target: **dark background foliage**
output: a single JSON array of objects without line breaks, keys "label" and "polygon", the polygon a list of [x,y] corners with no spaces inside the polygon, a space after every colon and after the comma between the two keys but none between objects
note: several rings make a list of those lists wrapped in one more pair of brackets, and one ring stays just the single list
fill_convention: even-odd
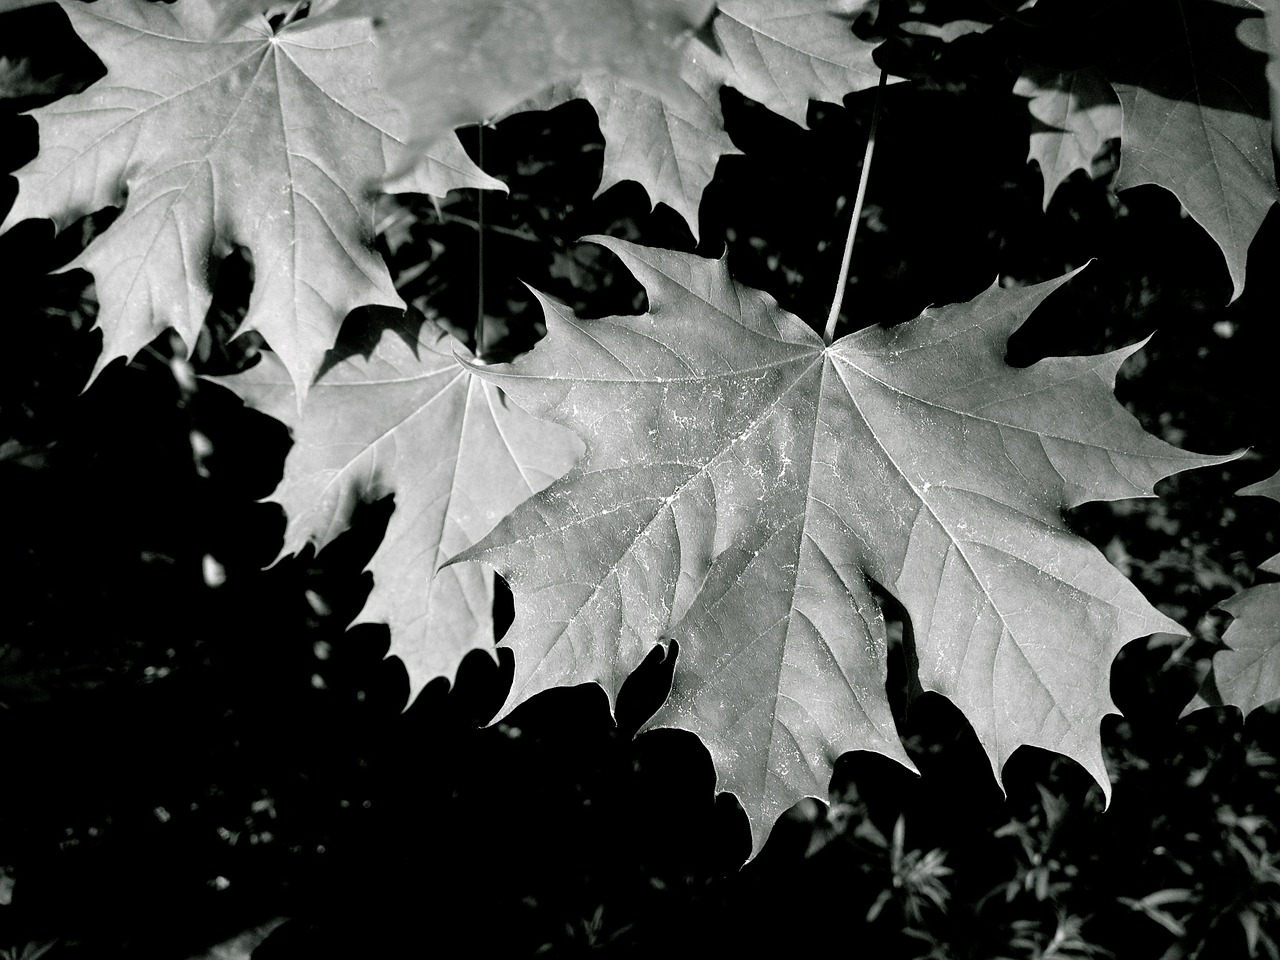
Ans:
[{"label": "dark background foliage", "polygon": [[[1042,751],[1020,750],[997,783],[966,721],[939,696],[909,697],[909,624],[894,643],[889,684],[900,728],[922,776],[873,755],[846,755],[837,767],[830,804],[801,803],[779,823],[761,857],[739,870],[749,848],[745,819],[731,796],[715,796],[711,762],[693,736],[667,730],[633,736],[663,696],[671,662],[656,651],[623,691],[614,721],[598,688],[551,691],[486,727],[505,694],[511,655],[471,654],[453,686],[436,681],[412,704],[384,627],[345,629],[371,585],[363,571],[393,506],[371,503],[337,544],[274,564],[284,519],[264,498],[279,479],[289,435],[175,359],[167,337],[80,393],[98,349],[91,284],[82,272],[56,273],[112,216],[99,213],[55,238],[48,223],[26,222],[0,239],[6,342],[0,361],[0,482],[5,498],[0,636],[0,957],[201,957],[211,944],[284,916],[253,957],[411,956],[461,946],[505,956],[779,948],[868,950],[885,957],[1275,957],[1280,933],[1275,710],[1180,712],[1199,684],[1225,620],[1210,608],[1245,584],[1276,547],[1277,505],[1232,493],[1277,469],[1272,353],[1280,227],[1273,215],[1253,247],[1246,295],[1228,310],[1229,281],[1218,250],[1169,195],[1151,187],[1116,195],[1076,173],[1042,213],[1040,173],[1024,162],[1030,117],[1010,91],[1026,42],[1017,24],[945,46],[929,38],[883,51],[917,80],[889,88],[845,313],[852,326],[906,321],[926,305],[967,299],[991,282],[1035,282],[1096,258],[1012,339],[1010,362],[1113,348],[1155,335],[1122,373],[1118,394],[1151,431],[1199,452],[1251,451],[1238,462],[1166,481],[1161,499],[1081,508],[1070,520],[1194,636],[1134,641],[1115,662],[1112,693],[1123,714],[1104,723],[1103,740],[1116,788],[1110,810],[1080,767]],[[596,232],[694,251],[688,226],[629,182],[593,199],[603,153],[592,109],[580,102],[464,132],[468,148],[512,188],[508,195],[388,200],[380,243],[407,301],[474,338],[477,288],[484,289],[486,350],[524,349],[542,333],[525,281],[591,316],[643,309],[644,293],[609,254],[577,238]],[[726,126],[743,155],[724,159],[702,205],[699,254],[728,257],[732,272],[818,326],[826,316],[874,94],[812,107],[806,131],[725,90]],[[35,153],[37,128],[19,112],[92,80],[97,69],[55,10],[39,8],[0,17],[3,163],[12,171]],[[222,374],[248,362],[256,344],[230,338],[247,297],[252,267],[236,258],[223,267],[209,331],[192,362],[197,373]],[[349,317],[341,349],[355,349],[389,317],[363,310]],[[483,271],[476,255],[479,220],[486,224]],[[510,598],[500,590],[499,621],[510,622]]]}]

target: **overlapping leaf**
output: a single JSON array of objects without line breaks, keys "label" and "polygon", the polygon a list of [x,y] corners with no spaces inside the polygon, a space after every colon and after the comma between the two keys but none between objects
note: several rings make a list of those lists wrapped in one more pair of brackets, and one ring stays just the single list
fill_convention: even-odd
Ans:
[{"label": "overlapping leaf", "polygon": [[880,69],[871,58],[876,44],[861,40],[852,33],[849,20],[867,3],[852,4],[853,11],[838,15],[829,3],[806,0],[723,0],[713,26],[715,36],[732,69],[731,84],[742,93],[804,127],[809,100],[839,103],[846,94],[877,85]]},{"label": "overlapping leaf", "polygon": [[1144,28],[1122,58],[1105,69],[1123,105],[1122,163],[1116,179],[1117,190],[1152,182],[1170,190],[1223,250],[1236,297],[1243,291],[1248,248],[1274,202],[1280,198],[1273,165],[1264,56],[1265,29],[1259,10],[1242,0],[1190,0],[1176,5],[1149,2],[1131,13]]},{"label": "overlapping leaf", "polygon": [[[514,109],[546,109],[571,99],[584,98],[596,109],[606,146],[601,191],[625,179],[640,182],[653,203],[664,203],[676,210],[698,236],[698,206],[721,156],[738,153],[724,129],[719,90],[726,83],[803,126],[809,99],[834,101],[876,83],[880,72],[871,59],[872,45],[852,34],[849,20],[867,3],[856,0],[838,15],[828,0],[731,0],[721,4],[712,28],[720,52],[690,35],[715,6],[710,0],[638,0],[596,5],[586,17],[578,0],[537,0],[533,2],[454,0],[344,0],[325,12],[324,17],[371,17],[378,23],[382,71],[388,92],[407,107],[416,140],[428,143],[457,125],[491,119]],[[228,9],[232,21],[261,5],[249,0],[235,0]]]},{"label": "overlapping leaf", "polygon": [[[585,8],[576,0],[340,0],[325,7],[321,19],[354,18],[369,19],[377,26],[381,73],[386,91],[400,102],[409,116],[414,141],[430,146],[458,126],[491,120],[558,83],[573,82],[583,76],[601,74],[658,92],[677,82],[681,70],[682,46],[715,8],[714,0],[612,0]],[[230,0],[223,7],[222,24],[240,23],[264,7],[262,0]]]},{"label": "overlapping leaf", "polygon": [[506,0],[439,0],[430,4],[411,0],[375,0],[374,7],[389,25],[382,33],[383,69],[388,89],[407,107],[416,135],[429,144],[458,125],[493,119],[554,84],[596,74],[657,92],[679,83],[683,45],[714,8],[714,0],[633,0],[596,4],[586,11],[578,0],[536,0],[514,4]]},{"label": "overlapping leaf", "polygon": [[[1229,649],[1218,652],[1213,659],[1213,674],[1218,693],[1224,702],[1236,705],[1247,715],[1254,709],[1280,697],[1280,583],[1268,582],[1242,591],[1218,606],[1235,618],[1222,637]],[[1266,496],[1280,502],[1280,473],[1268,479],[1240,490],[1241,495]],[[1280,574],[1280,553],[1261,563],[1259,569],[1270,574]]]},{"label": "overlapping leaf", "polygon": [[697,238],[699,201],[722,156],[738,153],[723,127],[719,89],[727,84],[804,126],[809,99],[839,102],[844,95],[875,85],[880,72],[870,57],[874,45],[858,39],[849,28],[850,14],[837,15],[824,0],[736,0],[722,4],[711,28],[721,52],[696,38],[686,44],[677,82],[657,91],[616,75],[593,74],[559,86],[525,103],[525,108],[545,109],[575,98],[584,98],[596,109],[605,143],[601,192],[621,180],[635,180],[645,187],[652,202],[668,204],[684,218]]},{"label": "overlapping leaf", "polygon": [[459,559],[491,563],[508,579],[516,596],[517,619],[506,639],[516,654],[515,682],[506,709],[551,686],[596,681],[611,696],[657,641],[671,636],[680,642],[673,693],[652,723],[697,732],[712,754],[722,788],[735,793],[750,817],[756,850],[780,812],[804,795],[824,795],[835,757],[850,749],[870,749],[905,761],[885,696],[885,631],[868,579],[893,592],[911,615],[923,687],[950,696],[969,718],[997,771],[1020,744],[1066,752],[1107,785],[1099,743],[1099,721],[1112,707],[1108,692],[1109,663],[1124,641],[1153,631],[1181,629],[1154,610],[1094,547],[1066,530],[1060,510],[1090,500],[1145,496],[1160,477],[1216,460],[1179,451],[1144,432],[1110,394],[1117,369],[1135,347],[1098,357],[1049,359],[1022,370],[1004,364],[1005,340],[1063,279],[1020,290],[990,289],[969,303],[932,311],[896,329],[868,328],[825,348],[819,337],[765,295],[732,282],[723,263],[601,239],[646,286],[650,313],[582,322],[546,299],[548,337],[511,366],[476,369],[536,415],[573,427],[588,448],[574,471],[525,503]]},{"label": "overlapping leaf", "polygon": [[[116,357],[129,357],[169,326],[191,347],[210,304],[217,261],[235,247],[245,248],[253,259],[255,282],[245,327],[259,330],[283,360],[300,392],[304,392],[348,311],[361,304],[401,304],[384,265],[371,246],[374,211],[367,186],[405,163],[401,116],[375,84],[374,47],[367,23],[293,24],[275,35],[261,17],[215,43],[206,43],[216,19],[210,0],[179,0],[172,4],[109,0],[89,4],[69,1],[62,5],[79,35],[107,65],[107,76],[83,92],[34,111],[40,131],[40,154],[18,173],[19,196],[3,227],[31,217],[49,217],[60,227],[103,207],[124,206],[119,218],[72,265],[88,268],[97,282],[104,347],[96,372]],[[475,169],[455,139],[394,185],[399,190],[441,194],[456,186],[500,185]]]},{"label": "overlapping leaf", "polygon": [[556,86],[523,104],[522,109],[548,109],[574,99],[586,99],[596,110],[605,144],[602,177],[597,195],[622,180],[635,180],[645,187],[652,204],[663,202],[680,214],[698,237],[698,210],[703,192],[712,179],[721,156],[739,153],[724,130],[719,94],[730,69],[721,57],[696,38],[687,45],[679,80],[659,96],[622,78],[599,74]]},{"label": "overlapping leaf", "polygon": [[1022,73],[1014,87],[1015,94],[1029,98],[1028,107],[1038,126],[1031,133],[1028,160],[1036,160],[1044,180],[1044,209],[1048,208],[1051,199],[1058,186],[1076,169],[1092,173],[1093,162],[1108,139],[1121,137],[1122,128],[1121,109],[1114,92],[1104,77],[1094,68],[1066,71],[1056,71],[1032,65]]},{"label": "overlapping leaf", "polygon": [[568,471],[582,447],[569,430],[531,418],[461,366],[456,355],[470,355],[438,326],[428,320],[417,333],[388,330],[367,359],[357,354],[327,369],[314,384],[303,414],[298,415],[291,381],[279,360],[271,354],[244,373],[221,380],[251,406],[290,425],[294,439],[281,482],[269,499],[283,506],[288,520],[281,556],[298,553],[309,543],[319,550],[348,528],[355,505],[394,493],[397,502],[383,540],[369,565],[375,585],[356,622],[385,622],[391,626],[391,652],[406,662],[412,697],[435,676],[452,677],[469,649],[492,647],[492,579],[476,567],[450,567],[436,574],[441,563],[482,536],[516,504]]}]

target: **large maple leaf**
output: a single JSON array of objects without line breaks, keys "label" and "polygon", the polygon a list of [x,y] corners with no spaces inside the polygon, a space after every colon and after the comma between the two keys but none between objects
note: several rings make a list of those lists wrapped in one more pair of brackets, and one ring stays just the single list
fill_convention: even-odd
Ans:
[{"label": "large maple leaf", "polygon": [[1243,0],[1187,0],[1173,5],[1151,2],[1128,11],[1144,32],[1124,48],[1126,56],[1105,68],[1121,100],[1123,115],[1121,162],[1115,185],[1117,190],[1153,182],[1175,193],[1190,216],[1204,228],[1222,249],[1233,285],[1233,299],[1243,291],[1248,248],[1272,205],[1279,199],[1273,163],[1267,87],[1264,68],[1265,28],[1259,10]]},{"label": "large maple leaf", "polygon": [[1028,98],[1028,109],[1039,126],[1031,132],[1028,159],[1038,163],[1044,182],[1043,206],[1046,211],[1057,187],[1076,169],[1092,173],[1093,162],[1108,140],[1122,136],[1122,114],[1115,93],[1100,72],[1092,68],[1069,71],[1058,71],[1030,65],[1014,85],[1014,93]]},{"label": "large maple leaf", "polygon": [[1110,393],[1119,367],[1136,346],[1096,357],[1050,358],[1024,370],[1004,363],[1006,339],[1064,278],[1019,290],[990,289],[967,304],[927,310],[910,324],[864,329],[830,346],[766,295],[733,282],[723,263],[599,238],[640,279],[650,295],[647,315],[584,321],[544,298],[549,336],[510,366],[475,368],[534,414],[578,430],[588,450],[576,469],[512,512],[487,538],[457,557],[495,565],[516,593],[517,619],[504,641],[515,651],[516,673],[506,710],[550,686],[595,681],[613,698],[628,673],[665,637],[680,641],[673,692],[651,724],[692,730],[708,745],[722,788],[734,792],[747,811],[757,851],[777,815],[803,795],[824,796],[835,757],[852,748],[878,751],[907,763],[885,698],[885,628],[868,580],[897,596],[911,616],[922,687],[948,695],[967,715],[997,772],[1017,746],[1030,744],[1064,752],[1107,787],[1098,723],[1113,708],[1108,691],[1109,662],[1129,638],[1179,627],[1157,612],[1094,546],[1067,531],[1061,509],[1089,501],[1149,495],[1160,477],[1222,459],[1185,453],[1145,433]]},{"label": "large maple leaf", "polygon": [[[715,0],[609,0],[584,8],[580,0],[341,0],[323,5],[318,20],[358,18],[371,20],[377,29],[384,89],[401,103],[411,120],[414,141],[430,145],[460,125],[490,121],[558,83],[574,81],[584,75],[599,74],[625,79],[644,88],[659,90],[676,81],[681,69],[681,48],[714,9]],[[225,30],[270,5],[265,0],[226,0],[219,20]]]},{"label": "large maple leaf", "polygon": [[[17,173],[20,193],[2,228],[31,217],[49,217],[60,228],[86,214],[109,206],[124,206],[119,218],[70,265],[87,268],[96,280],[105,345],[94,374],[116,357],[130,357],[166,328],[174,327],[190,349],[210,307],[216,262],[234,247],[245,248],[254,262],[254,287],[244,328],[259,330],[284,362],[302,395],[350,309],[363,304],[402,305],[383,262],[371,248],[374,212],[368,184],[406,165],[402,116],[375,84],[374,44],[367,23],[291,24],[276,35],[261,16],[217,42],[208,42],[216,17],[210,0],[179,0],[172,4],[109,0],[88,4],[65,0],[62,4],[76,31],[104,62],[108,75],[83,92],[34,111],[40,130],[39,156]],[[441,194],[457,186],[501,186],[474,167],[455,139],[393,185],[398,190]]]},{"label": "large maple leaf", "polygon": [[476,567],[450,567],[437,574],[438,565],[485,534],[515,505],[566,472],[580,453],[582,445],[568,429],[534,419],[505,401],[497,387],[479,381],[459,363],[458,356],[469,356],[464,347],[429,320],[416,332],[388,329],[367,359],[357,354],[330,367],[316,380],[303,413],[298,414],[291,380],[278,358],[269,353],[245,373],[220,379],[251,406],[290,425],[294,440],[280,483],[269,499],[285,508],[287,524],[281,556],[299,553],[309,543],[319,550],[348,528],[355,505],[395,493],[396,505],[383,540],[368,566],[374,580],[373,590],[355,622],[386,622],[391,627],[391,649],[407,665],[411,698],[437,675],[452,679],[463,656],[471,649],[492,647],[493,580]]},{"label": "large maple leaf", "polygon": [[[1214,681],[1223,702],[1236,705],[1247,715],[1254,709],[1280,697],[1280,583],[1270,582],[1247,588],[1218,605],[1234,618],[1222,638],[1228,648],[1215,654],[1213,660]],[[1242,489],[1241,495],[1264,496],[1280,502],[1280,473],[1269,479]],[[1261,563],[1259,570],[1280,575],[1280,553]]]}]

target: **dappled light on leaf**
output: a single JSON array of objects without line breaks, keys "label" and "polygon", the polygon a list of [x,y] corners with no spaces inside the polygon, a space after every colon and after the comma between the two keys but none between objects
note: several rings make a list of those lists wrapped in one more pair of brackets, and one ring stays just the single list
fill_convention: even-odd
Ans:
[{"label": "dappled light on leaf", "polygon": [[1028,159],[1036,161],[1044,179],[1044,209],[1048,208],[1051,199],[1058,186],[1074,171],[1082,170],[1092,175],[1094,161],[1109,139],[1120,137],[1122,120],[1120,105],[1111,87],[1099,72],[1090,68],[1071,71],[1057,71],[1031,66],[1017,79],[1013,93],[1029,98],[1028,107],[1037,125],[1031,132]]},{"label": "dappled light on leaf", "polygon": [[1146,10],[1138,54],[1104,67],[1120,98],[1124,115],[1120,165],[1115,186],[1119,190],[1152,182],[1174,193],[1192,218],[1208,232],[1223,251],[1233,286],[1233,299],[1243,291],[1248,248],[1272,206],[1279,198],[1272,155],[1264,56],[1258,52],[1266,44],[1260,10],[1246,3],[1193,0],[1175,5],[1148,3],[1135,9]]}]

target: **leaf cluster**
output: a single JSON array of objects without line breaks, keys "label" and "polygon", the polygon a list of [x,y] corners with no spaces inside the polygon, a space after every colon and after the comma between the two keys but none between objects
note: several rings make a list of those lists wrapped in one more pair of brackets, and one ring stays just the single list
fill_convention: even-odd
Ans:
[{"label": "leaf cluster", "polygon": [[[501,638],[503,678],[473,721],[512,723],[527,699],[556,686],[596,683],[625,736],[641,728],[694,732],[710,753],[718,788],[746,811],[751,838],[742,852],[762,855],[772,825],[805,797],[825,797],[840,756],[870,750],[927,773],[939,738],[914,741],[905,709],[926,712],[938,693],[974,732],[971,775],[983,759],[1006,782],[1023,746],[1061,751],[1089,771],[1103,795],[1148,760],[1105,742],[1112,660],[1135,637],[1175,715],[1202,680],[1196,701],[1263,713],[1277,694],[1277,594],[1254,570],[1273,573],[1275,466],[1265,407],[1266,219],[1276,197],[1261,17],[1251,5],[1197,1],[1175,16],[1157,6],[855,3],[835,11],[808,0],[637,3],[657,34],[629,32],[640,20],[582,32],[552,0],[538,29],[508,19],[526,6],[348,1],[278,15],[136,0],[60,4],[84,49],[43,61],[25,32],[3,63],[18,109],[34,111],[6,225],[9,262],[36,280],[23,288],[0,467],[22,479],[75,469],[71,438],[96,422],[71,400],[122,388],[141,402],[96,413],[139,411],[186,444],[142,488],[202,489],[253,446],[278,470],[285,429],[232,413],[236,406],[195,375],[220,377],[248,405],[288,427],[291,446],[279,476],[238,492],[283,508],[283,545],[274,520],[256,519],[251,551],[207,526],[200,547],[144,550],[147,581],[164,604],[165,585],[186,576],[211,593],[274,560],[296,582],[379,509],[386,529],[366,530],[368,598],[306,589],[308,622],[384,624],[410,701]],[[868,925],[896,924],[925,947],[902,955],[953,955],[965,929],[930,919],[959,914],[977,926],[1006,918],[1014,956],[1096,956],[1098,910],[1079,894],[1090,882],[1108,890],[1105,910],[1135,915],[1171,934],[1187,956],[1210,949],[1228,916],[1263,956],[1274,916],[1273,830],[1251,810],[1220,802],[1206,819],[1218,825],[1197,853],[1171,854],[1157,887],[1106,881],[1098,854],[1062,838],[1072,815],[1046,781],[1026,814],[990,826],[1012,865],[999,878],[968,879],[953,836],[931,840],[913,816],[882,818],[838,797],[831,814],[812,806],[807,851],[817,859],[849,841],[866,881]],[[46,605],[4,649],[6,706],[129,682],[166,682],[188,654],[154,637],[75,678],[34,638],[65,636],[78,621],[32,577]],[[875,109],[884,112],[847,306],[835,344],[817,330],[828,303],[859,150]],[[621,949],[633,929],[603,904],[586,904],[559,947]],[[662,663],[650,710],[625,708],[632,673]],[[111,540],[91,501],[72,515]],[[882,66],[904,81],[870,94]],[[13,24],[63,14],[17,9]],[[424,58],[419,33],[448,37]]]}]

